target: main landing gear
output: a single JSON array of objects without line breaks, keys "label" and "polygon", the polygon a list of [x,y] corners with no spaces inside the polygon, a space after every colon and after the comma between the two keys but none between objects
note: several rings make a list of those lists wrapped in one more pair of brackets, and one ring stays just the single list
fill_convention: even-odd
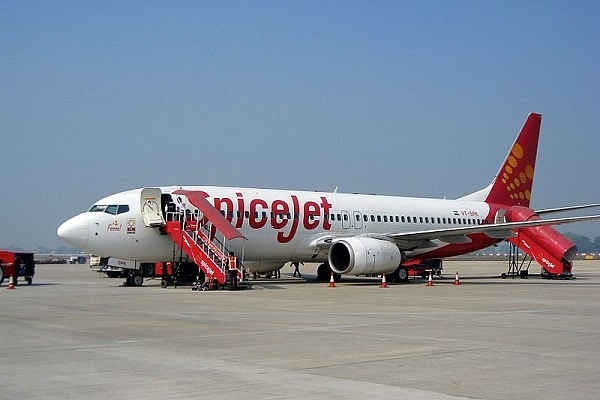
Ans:
[{"label": "main landing gear", "polygon": [[330,265],[327,263],[321,263],[317,268],[317,280],[322,281],[329,281],[332,273],[333,273],[334,280],[335,282],[339,282],[341,278],[341,275],[333,272],[331,269]]}]

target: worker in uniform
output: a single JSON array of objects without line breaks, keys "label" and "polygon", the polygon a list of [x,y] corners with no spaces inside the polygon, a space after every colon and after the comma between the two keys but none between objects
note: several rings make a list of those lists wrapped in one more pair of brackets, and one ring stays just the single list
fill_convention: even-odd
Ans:
[{"label": "worker in uniform", "polygon": [[237,265],[237,259],[235,256],[233,251],[229,251],[228,262],[228,268],[230,276],[230,280],[231,290],[237,290],[238,286],[237,277],[238,270]]}]

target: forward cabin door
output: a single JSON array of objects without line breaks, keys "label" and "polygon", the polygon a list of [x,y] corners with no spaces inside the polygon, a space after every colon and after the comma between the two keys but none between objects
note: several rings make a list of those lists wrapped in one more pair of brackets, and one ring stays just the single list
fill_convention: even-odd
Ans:
[{"label": "forward cabin door", "polygon": [[165,224],[162,211],[161,197],[162,191],[158,188],[144,188],[141,193],[140,208],[143,220],[146,227],[159,227]]}]

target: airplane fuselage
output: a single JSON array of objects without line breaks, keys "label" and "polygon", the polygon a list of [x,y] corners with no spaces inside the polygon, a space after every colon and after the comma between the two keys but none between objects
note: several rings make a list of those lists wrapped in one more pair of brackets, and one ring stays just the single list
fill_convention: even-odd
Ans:
[{"label": "airplane fuselage", "polygon": [[[161,187],[162,194],[170,194],[179,189],[202,192],[210,203],[226,217],[247,239],[232,240],[227,246],[239,254],[243,254],[245,261],[285,261],[289,260],[322,262],[327,260],[327,252],[318,242],[330,238],[363,235],[373,235],[478,225],[490,222],[490,206],[484,202],[355,194],[203,186]],[[140,205],[141,188],[109,196],[97,201],[90,210],[67,221],[59,230],[59,235],[67,240],[70,236],[79,238],[75,244],[84,251],[101,256],[122,258],[144,262],[168,261],[173,259],[173,241],[155,228],[144,226]],[[462,245],[463,251],[450,243],[435,241],[425,249],[406,249],[406,256],[411,257],[438,250],[448,246],[454,247],[452,253],[460,254],[489,246],[498,241],[485,237],[467,246]],[[72,234],[65,232],[67,226],[79,226],[79,232]],[[126,211],[118,214],[119,206]]]}]

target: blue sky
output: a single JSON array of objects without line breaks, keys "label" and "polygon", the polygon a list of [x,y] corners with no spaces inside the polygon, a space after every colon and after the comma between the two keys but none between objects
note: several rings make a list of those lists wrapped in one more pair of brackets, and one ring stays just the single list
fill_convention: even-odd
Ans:
[{"label": "blue sky", "polygon": [[[55,233],[59,224],[108,194],[141,186],[200,184],[316,190],[353,192],[454,198],[480,189],[491,181],[529,112],[544,114],[532,200],[533,208],[600,202],[600,27],[600,3],[592,1],[559,2],[549,1],[259,1],[191,2],[113,1],[0,2],[0,136],[2,140],[0,247],[64,246]],[[600,223],[583,223],[562,229],[600,237]]]}]

